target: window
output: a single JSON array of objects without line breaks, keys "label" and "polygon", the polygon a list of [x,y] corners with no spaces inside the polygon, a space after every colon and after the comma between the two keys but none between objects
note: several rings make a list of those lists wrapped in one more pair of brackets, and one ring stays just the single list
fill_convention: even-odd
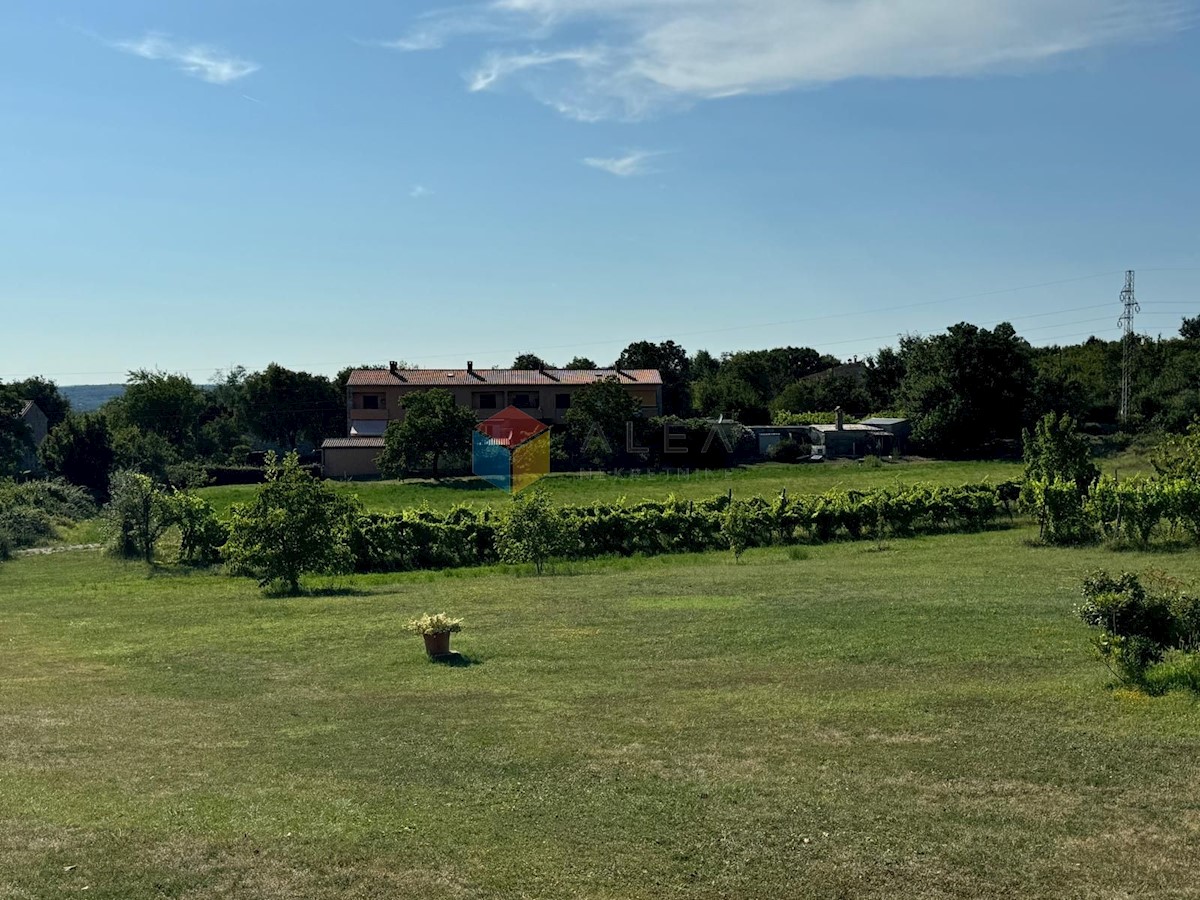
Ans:
[{"label": "window", "polygon": [[535,391],[534,393],[516,393],[512,395],[512,405],[521,409],[534,409],[539,407],[539,395]]},{"label": "window", "polygon": [[386,409],[385,395],[379,394],[364,394],[360,396],[361,405],[360,408],[371,410]]},{"label": "window", "polygon": [[561,410],[570,408],[571,403],[571,395],[568,393],[557,393],[555,396],[555,408]]},{"label": "window", "polygon": [[481,393],[477,395],[479,409],[495,409],[497,406],[497,397],[495,393]]}]

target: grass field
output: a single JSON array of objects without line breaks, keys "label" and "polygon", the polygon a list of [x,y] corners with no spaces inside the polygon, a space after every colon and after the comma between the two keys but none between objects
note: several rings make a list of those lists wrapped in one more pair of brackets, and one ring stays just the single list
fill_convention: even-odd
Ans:
[{"label": "grass field", "polygon": [[[560,504],[667,498],[672,493],[683,499],[702,499],[732,490],[739,497],[773,497],[785,488],[793,493],[814,494],[837,488],[860,489],[904,483],[925,482],[956,485],[988,479],[998,482],[1021,477],[1022,465],[1009,462],[955,462],[933,461],[885,463],[874,467],[863,462],[839,462],[793,465],[766,463],[729,470],[700,471],[685,475],[646,474],[614,475],[599,473],[592,475],[554,474],[541,482],[554,501]],[[426,504],[440,511],[465,501],[480,507],[504,502],[506,496],[478,478],[468,477],[442,480],[331,482],[341,491],[358,496],[367,511],[390,511]],[[224,515],[232,503],[251,500],[255,487],[250,485],[203,488],[203,495]]]},{"label": "grass field", "polygon": [[[1081,575],[1094,567],[1156,569],[1200,577],[1200,555],[1029,548],[1027,529],[892,542],[882,553],[863,543],[749,552],[739,566],[726,555],[599,561],[536,579],[520,569],[345,578],[308,597],[265,599],[249,581],[124,564],[87,552],[17,559],[0,568],[0,897],[161,897],[700,898],[1195,897],[1200,844],[1200,706],[1186,693],[1150,698],[1112,689],[1072,611]],[[455,642],[470,666],[433,665],[398,624],[418,613],[445,609],[468,620]]]}]

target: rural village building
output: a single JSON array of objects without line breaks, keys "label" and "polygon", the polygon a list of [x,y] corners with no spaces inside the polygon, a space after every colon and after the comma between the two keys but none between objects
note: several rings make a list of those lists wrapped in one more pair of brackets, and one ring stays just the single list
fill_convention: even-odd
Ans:
[{"label": "rural village building", "polygon": [[328,478],[378,475],[377,460],[384,446],[383,436],[389,423],[404,419],[404,395],[437,387],[450,391],[458,404],[474,411],[480,422],[511,405],[549,426],[562,423],[576,390],[600,380],[613,377],[639,403],[643,416],[658,416],[662,410],[662,377],[657,370],[594,369],[590,370],[545,369],[539,370],[477,369],[470,361],[465,369],[400,369],[394,362],[386,369],[359,369],[349,374],[346,399],[347,437],[326,440],[321,447],[324,473]]}]

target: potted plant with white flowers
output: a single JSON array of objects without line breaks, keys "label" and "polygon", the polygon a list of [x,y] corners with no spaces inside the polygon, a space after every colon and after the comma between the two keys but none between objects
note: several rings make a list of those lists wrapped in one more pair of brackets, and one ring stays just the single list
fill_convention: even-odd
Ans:
[{"label": "potted plant with white flowers", "polygon": [[451,619],[444,612],[432,615],[426,614],[407,623],[405,630],[423,636],[427,653],[432,659],[450,655],[450,635],[461,631],[463,626],[462,619]]}]

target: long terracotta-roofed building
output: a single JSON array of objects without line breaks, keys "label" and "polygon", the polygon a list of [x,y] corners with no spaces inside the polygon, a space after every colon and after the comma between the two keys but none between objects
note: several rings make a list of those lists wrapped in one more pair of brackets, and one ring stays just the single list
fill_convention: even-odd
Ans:
[{"label": "long terracotta-roofed building", "polygon": [[386,368],[354,370],[349,376],[346,389],[347,437],[327,440],[322,447],[325,474],[330,477],[378,475],[376,461],[382,449],[382,436],[390,422],[404,419],[403,397],[413,392],[437,388],[448,389],[458,404],[472,410],[481,422],[511,405],[547,425],[562,424],[574,394],[582,387],[611,377],[639,402],[644,417],[662,414],[662,378],[658,369],[555,369],[525,370],[476,368],[469,361],[465,369],[403,369],[392,363]]}]

